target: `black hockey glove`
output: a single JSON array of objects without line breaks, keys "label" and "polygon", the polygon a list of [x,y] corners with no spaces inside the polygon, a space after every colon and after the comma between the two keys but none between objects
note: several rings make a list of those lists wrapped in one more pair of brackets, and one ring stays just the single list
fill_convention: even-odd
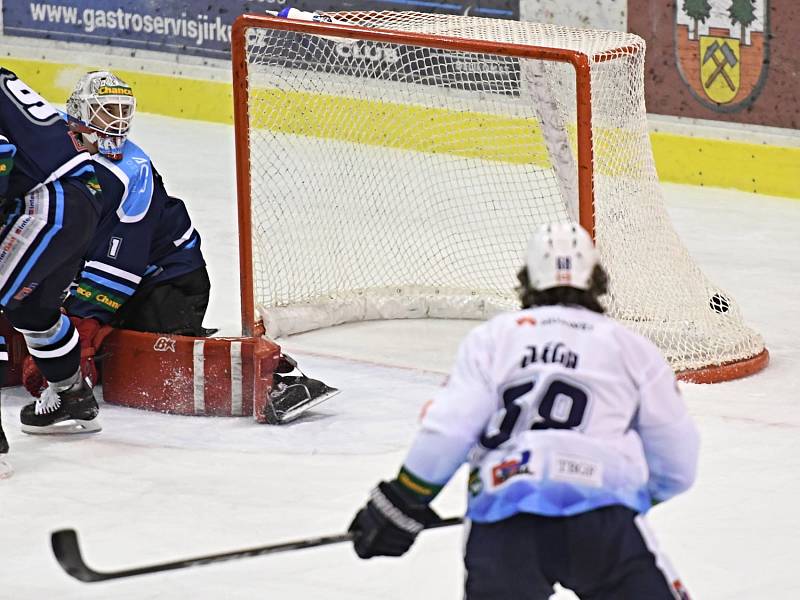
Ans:
[{"label": "black hockey glove", "polygon": [[353,536],[354,549],[360,558],[367,559],[376,556],[401,556],[409,550],[417,535],[425,528],[439,521],[438,515],[425,504],[414,498],[412,494],[404,490],[397,481],[381,482],[371,491],[369,501],[356,515],[349,528]]}]

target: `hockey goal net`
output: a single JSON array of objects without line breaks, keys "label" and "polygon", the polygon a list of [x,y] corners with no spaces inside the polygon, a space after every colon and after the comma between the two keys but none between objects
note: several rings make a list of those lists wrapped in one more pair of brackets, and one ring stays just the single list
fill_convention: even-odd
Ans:
[{"label": "hockey goal net", "polygon": [[664,208],[649,141],[643,93],[644,41],[633,34],[573,29],[533,23],[407,12],[325,12],[328,23],[244,14],[234,25],[233,55],[243,323],[247,334],[259,318],[272,337],[358,320],[420,317],[481,318],[516,307],[515,279],[529,235],[539,223],[577,219],[593,234],[610,277],[609,314],[657,343],[677,372],[691,373],[695,380],[722,380],[755,372],[766,364],[767,354],[761,336],[745,326],[735,300],[708,280],[689,256],[674,230]]}]

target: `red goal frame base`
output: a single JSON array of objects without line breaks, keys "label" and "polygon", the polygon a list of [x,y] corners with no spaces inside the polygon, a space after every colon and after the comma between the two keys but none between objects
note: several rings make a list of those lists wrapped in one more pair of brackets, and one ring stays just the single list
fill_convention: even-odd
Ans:
[{"label": "red goal frame base", "polygon": [[769,351],[765,348],[762,352],[750,358],[718,365],[677,372],[675,377],[682,381],[701,384],[712,383],[718,383],[748,377],[766,368],[769,363]]}]

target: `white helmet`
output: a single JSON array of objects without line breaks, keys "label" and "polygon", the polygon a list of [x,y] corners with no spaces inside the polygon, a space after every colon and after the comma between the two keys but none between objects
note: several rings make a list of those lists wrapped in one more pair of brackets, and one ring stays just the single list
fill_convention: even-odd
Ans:
[{"label": "white helmet", "polygon": [[591,287],[593,271],[598,262],[598,253],[588,232],[576,222],[546,224],[538,228],[529,241],[526,257],[526,263],[530,288],[541,291],[562,286],[586,290]]},{"label": "white helmet", "polygon": [[135,109],[135,99],[132,89],[127,84],[109,71],[92,71],[81,77],[67,101],[66,107],[68,115],[88,142],[97,143],[99,152],[114,159],[121,158],[122,150],[128,134]]}]

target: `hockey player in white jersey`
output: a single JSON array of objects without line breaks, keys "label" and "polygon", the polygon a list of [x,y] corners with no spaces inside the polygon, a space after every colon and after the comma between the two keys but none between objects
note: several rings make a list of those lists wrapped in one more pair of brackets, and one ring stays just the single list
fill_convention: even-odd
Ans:
[{"label": "hockey player in white jersey", "polygon": [[439,519],[428,505],[463,463],[469,463],[468,506],[469,531],[465,554],[467,600],[543,600],[552,596],[556,582],[572,590],[583,600],[646,600],[688,599],[688,594],[646,527],[644,515],[653,504],[665,501],[689,488],[694,479],[700,438],[678,391],[673,371],[653,344],[605,316],[598,298],[606,292],[607,278],[588,233],[575,223],[547,225],[532,235],[524,267],[519,274],[522,310],[499,315],[471,331],[461,345],[449,379],[424,412],[420,427],[396,480],[380,482],[351,525],[356,553],[363,558],[403,555],[421,530]]}]

